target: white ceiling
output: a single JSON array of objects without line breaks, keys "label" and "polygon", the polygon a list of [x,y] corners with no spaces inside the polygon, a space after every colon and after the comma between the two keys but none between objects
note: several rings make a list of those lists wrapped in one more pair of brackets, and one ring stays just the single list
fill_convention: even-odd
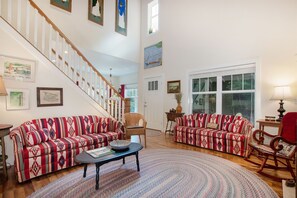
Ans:
[{"label": "white ceiling", "polygon": [[96,51],[87,49],[80,48],[79,50],[83,53],[83,54],[97,69],[101,74],[105,75],[109,75],[110,73],[110,68],[112,68],[112,75],[115,76],[122,76],[127,75],[133,73],[137,73],[139,66],[139,64],[131,61],[112,56],[105,54],[100,53]]}]

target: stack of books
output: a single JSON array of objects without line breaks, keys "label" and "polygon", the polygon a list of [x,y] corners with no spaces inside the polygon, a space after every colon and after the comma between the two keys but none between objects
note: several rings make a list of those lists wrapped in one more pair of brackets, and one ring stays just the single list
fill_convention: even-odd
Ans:
[{"label": "stack of books", "polygon": [[103,148],[99,148],[91,150],[86,151],[88,154],[95,158],[96,158],[108,155],[114,153],[114,151],[107,147],[101,147]]}]

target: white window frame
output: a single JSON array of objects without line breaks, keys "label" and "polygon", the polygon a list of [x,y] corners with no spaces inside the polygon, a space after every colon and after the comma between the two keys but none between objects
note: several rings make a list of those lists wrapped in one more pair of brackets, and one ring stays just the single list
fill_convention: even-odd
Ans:
[{"label": "white window frame", "polygon": [[[188,81],[189,83],[189,88],[188,113],[191,113],[193,108],[192,103],[193,105],[193,100],[192,95],[199,92],[192,92],[193,80],[194,79],[198,78],[217,77],[217,81],[216,102],[216,113],[221,114],[222,114],[222,95],[225,93],[238,93],[243,92],[241,93],[251,92],[255,93],[254,120],[257,120],[259,114],[261,113],[259,108],[256,107],[260,107],[260,94],[258,94],[258,90],[260,90],[259,80],[258,76],[260,76],[258,67],[256,67],[256,62],[252,62],[250,63],[246,63],[232,66],[206,70],[197,71],[193,71],[189,73]],[[222,77],[226,75],[242,74],[245,73],[254,73],[255,75],[255,85],[254,90],[239,90],[223,91],[222,88]],[[209,93],[213,93],[212,91],[210,92],[202,92],[205,94]]]},{"label": "white window frame", "polygon": [[[159,4],[158,0],[155,0],[151,1],[148,5],[148,16],[147,31],[148,35],[154,34],[155,33],[159,31]],[[158,25],[157,30],[154,31],[150,33],[150,29],[152,26],[152,22],[153,18],[157,18],[158,22]],[[158,6],[158,11],[156,15],[152,15],[152,10],[154,6]]]}]

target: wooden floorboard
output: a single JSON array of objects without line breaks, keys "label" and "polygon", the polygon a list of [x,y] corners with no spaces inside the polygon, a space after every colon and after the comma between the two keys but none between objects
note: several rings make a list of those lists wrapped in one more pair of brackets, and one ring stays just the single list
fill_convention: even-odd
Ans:
[{"label": "wooden floorboard", "polygon": [[[182,149],[195,151],[213,155],[229,160],[242,166],[254,173],[258,176],[265,182],[282,198],[282,189],[281,182],[274,181],[267,177],[261,175],[257,173],[258,166],[246,161],[241,157],[237,156],[200,148],[179,143],[174,143],[172,135],[166,134],[160,132],[149,130],[147,137],[147,149],[158,148],[165,148]],[[83,166],[76,166],[71,168],[70,168],[59,171],[30,180],[20,184],[16,180],[14,174],[14,168],[12,167],[8,169],[8,181],[0,183],[0,197],[7,198],[18,198],[27,197],[35,191],[48,184],[72,172],[83,169]],[[289,178],[289,173],[273,170],[268,173],[276,175],[281,175]],[[135,142],[139,141],[138,137],[134,136],[131,140]]]}]

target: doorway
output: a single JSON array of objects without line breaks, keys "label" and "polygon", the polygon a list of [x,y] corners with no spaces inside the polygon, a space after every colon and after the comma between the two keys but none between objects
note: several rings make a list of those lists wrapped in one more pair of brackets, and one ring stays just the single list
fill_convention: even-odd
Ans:
[{"label": "doorway", "polygon": [[144,114],[147,121],[147,127],[153,129],[159,130],[163,131],[163,116],[164,112],[163,107],[163,77],[161,76],[157,76],[153,77],[148,77],[144,78]]}]

